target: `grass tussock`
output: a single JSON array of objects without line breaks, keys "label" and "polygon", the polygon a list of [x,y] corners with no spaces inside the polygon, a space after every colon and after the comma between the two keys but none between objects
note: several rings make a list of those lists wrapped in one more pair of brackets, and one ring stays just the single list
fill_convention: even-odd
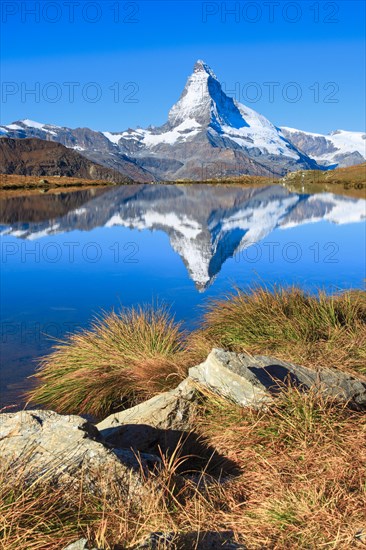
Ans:
[{"label": "grass tussock", "polygon": [[40,384],[27,395],[31,401],[62,413],[91,414],[99,417],[107,415],[112,411],[127,407],[162,391],[175,387],[187,374],[189,367],[202,362],[213,347],[220,347],[228,350],[253,354],[271,355],[312,368],[333,367],[366,375],[366,291],[352,291],[333,296],[321,292],[318,296],[311,296],[296,288],[267,290],[259,288],[249,293],[238,291],[224,299],[213,300],[208,304],[200,328],[187,335],[164,308],[125,309],[119,314],[113,312],[94,322],[91,329],[70,335],[67,340],[55,346],[51,354],[42,359],[36,377]]},{"label": "grass tussock", "polygon": [[[208,393],[198,405],[192,424],[195,434],[236,467],[234,475],[213,481],[205,488],[205,473],[198,485],[191,479],[176,479],[175,475],[189,458],[179,448],[164,457],[159,483],[151,483],[148,496],[138,508],[118,493],[112,501],[80,492],[76,498],[54,487],[26,485],[20,472],[2,470],[0,474],[0,547],[5,549],[56,550],[83,536],[94,546],[107,549],[130,548],[151,531],[194,533],[232,530],[237,541],[243,541],[249,550],[345,549],[366,547],[366,417],[364,412],[354,411],[314,392],[302,393],[297,388],[285,387],[275,402],[262,411],[241,408]],[[164,309],[134,309],[110,314],[95,322],[91,329],[71,336],[44,359],[37,374],[40,384],[31,394],[32,400],[62,412],[105,414],[117,406],[126,405],[176,385],[189,366],[204,358],[213,346],[256,354],[269,354],[312,367],[330,366],[365,374],[366,342],[366,292],[348,292],[330,297],[321,293],[315,298],[295,289],[271,291],[258,289],[247,295],[240,291],[224,300],[215,300],[209,304],[200,327],[191,334],[185,334]]]},{"label": "grass tussock", "polygon": [[185,373],[183,366],[187,360],[184,350],[184,335],[179,324],[174,322],[167,311],[161,308],[131,308],[118,314],[114,312],[95,321],[90,329],[71,335],[63,342],[56,345],[52,353],[41,360],[40,367],[36,375],[40,383],[29,395],[32,401],[62,413],[92,414],[100,416],[114,410],[134,404],[136,400],[145,399],[172,386],[176,386]]},{"label": "grass tussock", "polygon": [[[304,394],[293,388],[285,388],[278,400],[265,411],[243,409],[209,394],[199,408],[194,422],[196,433],[204,436],[217,450],[239,466],[241,473],[230,478],[213,481],[205,488],[204,475],[198,485],[189,480],[174,482],[175,474],[184,458],[178,449],[167,458],[163,457],[163,470],[158,483],[151,483],[148,495],[138,508],[117,493],[111,501],[88,494],[69,495],[54,487],[26,486],[20,474],[14,480],[14,472],[4,472],[0,480],[0,538],[3,549],[56,550],[81,537],[88,538],[90,545],[107,549],[130,548],[152,531],[196,533],[233,530],[236,541],[244,542],[249,550],[264,549],[281,550],[330,548],[344,550],[361,547],[366,538],[366,454],[365,450],[366,418],[362,413],[350,410],[314,393]],[[195,544],[179,547],[194,550]]]},{"label": "grass tussock", "polygon": [[366,374],[366,291],[351,291],[329,297],[322,291],[316,296],[312,296],[296,288],[270,290],[259,288],[247,293],[238,291],[224,299],[213,300],[208,305],[200,330],[193,334],[191,344],[204,355],[213,347],[221,347],[228,350],[253,354],[274,355],[279,358],[312,367],[334,367]]}]

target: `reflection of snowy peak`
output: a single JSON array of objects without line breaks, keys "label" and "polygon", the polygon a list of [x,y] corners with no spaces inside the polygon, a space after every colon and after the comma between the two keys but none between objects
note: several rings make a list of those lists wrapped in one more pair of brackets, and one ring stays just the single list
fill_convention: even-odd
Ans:
[{"label": "reflection of snowy peak", "polygon": [[345,224],[358,222],[366,218],[366,201],[359,199],[351,199],[345,200],[345,198],[329,193],[322,193],[319,200],[319,195],[315,195],[309,196],[305,204],[299,203],[288,215],[284,221],[280,224],[282,228],[288,228],[307,223],[315,223],[321,221],[327,221],[337,224]]},{"label": "reflection of snowy peak", "polygon": [[[181,256],[193,281],[199,290],[207,288],[221,269],[223,263],[237,252],[263,239],[278,227],[284,229],[306,223],[327,220],[333,223],[345,223],[358,222],[366,218],[366,201],[338,196],[328,193],[313,195],[301,195],[290,192],[282,186],[272,186],[260,188],[225,188],[206,186],[181,186],[139,185],[114,189],[88,201],[71,210],[64,216],[50,220],[29,223],[17,222],[3,228],[3,234],[10,234],[19,238],[33,239],[78,229],[89,231],[96,227],[120,226],[141,230],[162,230],[169,236],[172,248]],[[40,200],[53,200],[48,196],[34,198],[41,209]],[[17,211],[17,201],[13,199],[13,209]],[[6,213],[9,221],[9,208]]]}]

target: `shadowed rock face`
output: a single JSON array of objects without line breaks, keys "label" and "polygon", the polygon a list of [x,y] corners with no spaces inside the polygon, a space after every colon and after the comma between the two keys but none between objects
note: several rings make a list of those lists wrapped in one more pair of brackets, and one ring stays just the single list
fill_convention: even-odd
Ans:
[{"label": "shadowed rock face", "polygon": [[[31,138],[41,140],[44,148],[55,146],[58,142],[66,147],[70,156],[73,152],[83,158],[85,164],[90,166],[97,164],[109,169],[116,179],[107,181],[120,181],[149,182],[155,179],[153,175],[141,167],[133,160],[120,151],[101,133],[85,128],[70,129],[48,125],[32,127],[27,125],[22,120],[0,131],[4,138],[22,139]],[[19,159],[15,158],[12,165],[5,164],[2,169],[2,173],[15,173],[39,175],[34,172],[24,172],[25,167],[19,164]],[[54,173],[59,174],[59,165],[56,172],[50,172],[54,166],[51,159],[50,163],[43,166],[41,175],[50,176]],[[14,172],[14,167],[19,167],[23,172]]]},{"label": "shadowed rock face", "polygon": [[189,369],[189,376],[199,385],[206,387],[212,391],[242,406],[248,406],[259,408],[273,400],[278,392],[289,384],[303,391],[314,390],[322,394],[344,403],[348,403],[353,407],[362,409],[366,408],[366,381],[335,369],[321,367],[317,370],[311,369],[274,358],[265,356],[251,356],[229,352],[219,349],[213,349],[205,361],[200,365]]},{"label": "shadowed rock face", "polygon": [[[204,291],[212,282],[227,259],[263,239],[278,227],[290,227],[312,221],[327,220],[334,223],[355,222],[365,218],[365,201],[325,193],[317,195],[301,195],[290,192],[282,186],[271,186],[259,188],[218,187],[205,185],[177,186],[146,185],[142,186],[128,186],[107,191],[84,202],[80,207],[70,203],[68,211],[60,216],[47,215],[46,200],[50,205],[60,199],[49,196],[27,197],[27,208],[32,209],[34,222],[29,223],[29,219],[19,219],[23,197],[2,201],[1,211],[5,214],[1,220],[3,234],[13,234],[20,238],[34,238],[77,230],[89,231],[97,227],[121,226],[144,230],[163,230],[169,237],[171,246],[181,257],[198,290]],[[77,200],[77,193],[73,193],[73,201]],[[37,217],[37,207],[43,214]]]},{"label": "shadowed rock face", "polygon": [[[133,547],[133,550],[160,550],[164,548],[174,550],[205,550],[246,550],[245,544],[235,542],[233,532],[229,531],[219,532],[199,530],[201,531],[184,533],[174,532],[155,532],[150,534],[145,540]],[[79,548],[71,549],[69,550],[79,550]]]},{"label": "shadowed rock face", "polygon": [[172,456],[177,448],[185,459],[178,469],[179,473],[190,473],[204,470],[208,475],[218,476],[239,474],[240,470],[235,463],[222,455],[204,438],[192,432],[192,421],[200,395],[191,379],[187,378],[179,384],[178,388],[156,395],[147,401],[126,410],[112,414],[96,425],[105,442],[117,448],[130,448],[137,452],[159,455],[162,451],[164,455]]},{"label": "shadowed rock face", "polygon": [[[220,532],[199,530],[191,532],[155,532],[151,533],[140,542],[133,546],[132,550],[161,550],[165,549],[176,550],[210,550],[246,550],[246,547],[242,544],[235,542],[233,532],[229,531]],[[87,539],[79,539],[62,550],[103,550],[89,547]]]},{"label": "shadowed rock face", "polygon": [[321,165],[335,167],[346,167],[356,165],[365,162],[366,156],[366,134],[359,132],[348,132],[340,130],[331,133],[327,135],[316,134],[295,129],[289,128],[281,128],[281,133],[299,149],[315,160]]}]

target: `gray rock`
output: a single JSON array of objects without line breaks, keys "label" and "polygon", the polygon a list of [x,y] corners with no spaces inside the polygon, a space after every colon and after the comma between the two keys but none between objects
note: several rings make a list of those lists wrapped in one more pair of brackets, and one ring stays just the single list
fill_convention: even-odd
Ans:
[{"label": "gray rock", "polygon": [[111,433],[116,434],[116,428],[127,425],[146,425],[155,428],[164,430],[168,429],[185,430],[189,425],[189,418],[195,403],[196,388],[192,380],[186,379],[175,389],[155,396],[149,400],[124,411],[110,415],[96,426],[106,441]]},{"label": "gray rock", "polygon": [[220,454],[201,436],[191,431],[192,425],[191,416],[197,403],[198,395],[195,382],[188,378],[174,390],[159,395],[142,404],[117,414],[112,415],[97,425],[97,427],[107,443],[121,449],[131,449],[135,452],[146,454],[172,456],[175,451],[184,459],[178,469],[178,473],[185,474],[204,470],[210,475],[219,476],[225,474],[231,475],[237,471],[237,465]]},{"label": "gray rock", "polygon": [[[35,410],[0,415],[0,449],[3,465],[7,465],[14,469],[21,468],[29,482],[39,479],[51,482],[63,487],[74,488],[82,486],[96,493],[102,492],[108,495],[109,490],[113,496],[115,490],[129,497],[143,495],[143,487],[140,464],[134,453],[128,450],[115,450],[102,443],[98,429],[81,417],[60,415],[51,411]],[[153,461],[154,457],[141,455],[141,463],[146,472]],[[155,456],[155,462],[159,464],[159,459]]]},{"label": "gray rock", "polygon": [[151,533],[144,541],[133,547],[133,550],[163,550],[167,549],[174,550],[216,550],[220,549],[225,550],[245,550],[245,545],[234,542],[232,531],[223,532],[203,531],[201,532],[180,533],[168,532],[169,533],[159,532]]},{"label": "gray rock", "polygon": [[[64,548],[64,550],[89,550],[88,543],[87,539],[82,538],[75,542],[71,544]],[[91,550],[98,550],[100,549],[94,548],[90,549]]]},{"label": "gray rock", "polygon": [[260,407],[264,404],[273,400],[264,386],[257,381],[255,376],[250,373],[244,366],[243,361],[246,357],[232,353],[213,349],[204,362],[199,365],[189,369],[189,377],[201,386],[205,387],[221,396],[242,406],[247,406]]},{"label": "gray rock", "polygon": [[[190,418],[196,404],[197,394],[195,383],[187,377],[176,389],[160,394],[145,402],[122,412],[111,415],[97,425],[97,428],[107,444],[120,449],[131,449],[135,452],[154,454],[170,454],[179,446],[180,452],[185,456],[194,454],[196,458],[194,463],[188,460],[184,461],[184,471],[198,468],[206,462],[206,455],[214,455],[214,450],[210,449],[193,434],[187,434],[186,430],[190,428]],[[213,466],[216,460],[211,459]]]},{"label": "gray rock", "polygon": [[197,383],[242,406],[249,406],[259,407],[271,401],[281,388],[288,383],[306,390],[313,388],[326,395],[361,409],[366,406],[366,384],[364,380],[335,369],[321,368],[314,370],[270,357],[262,356],[252,356],[230,352],[219,349],[213,349],[205,361],[200,365],[189,369],[189,376]]}]

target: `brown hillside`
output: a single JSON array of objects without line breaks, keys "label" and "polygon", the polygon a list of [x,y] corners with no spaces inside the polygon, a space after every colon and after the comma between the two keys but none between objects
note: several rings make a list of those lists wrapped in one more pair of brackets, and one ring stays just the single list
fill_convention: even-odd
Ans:
[{"label": "brown hillside", "polygon": [[35,176],[39,177],[56,176],[64,176],[84,179],[97,180],[102,180],[107,182],[122,183],[132,182],[131,178],[124,175],[115,170],[104,167],[89,160],[75,151],[64,146],[60,143],[42,140],[37,138],[15,139],[3,137],[0,140],[0,174],[13,174]]}]

